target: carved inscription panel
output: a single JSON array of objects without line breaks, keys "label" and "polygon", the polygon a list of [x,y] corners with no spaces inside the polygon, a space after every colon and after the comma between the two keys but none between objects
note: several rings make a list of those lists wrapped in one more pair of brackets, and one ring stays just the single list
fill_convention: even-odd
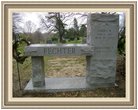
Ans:
[{"label": "carved inscription panel", "polygon": [[51,56],[69,56],[73,55],[71,56],[82,55],[92,55],[93,53],[93,47],[86,44],[65,44],[61,45],[51,44],[37,45],[39,44],[32,44],[34,45],[27,46],[25,50],[25,54],[28,56],[46,56],[44,55]]},{"label": "carved inscription panel", "polygon": [[76,50],[74,49],[76,48],[70,47],[66,48],[66,47],[61,48],[55,47],[57,48],[48,47],[50,48],[44,48],[44,53],[47,54],[52,54],[50,55],[59,54],[63,55],[66,54],[74,54]]},{"label": "carved inscription panel", "polygon": [[[92,40],[91,41],[91,43],[94,47],[94,58],[103,59],[114,59],[116,55],[117,48],[118,36],[119,25],[118,20],[118,15],[92,15],[91,20],[91,28],[90,28],[91,30],[89,36],[88,34],[88,39]],[[92,38],[89,38],[90,37]]]}]

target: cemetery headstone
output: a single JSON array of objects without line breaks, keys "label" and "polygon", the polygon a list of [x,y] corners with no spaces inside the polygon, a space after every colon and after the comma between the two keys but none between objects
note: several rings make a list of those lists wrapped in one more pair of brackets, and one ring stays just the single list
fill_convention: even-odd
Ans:
[{"label": "cemetery headstone", "polygon": [[115,82],[116,66],[117,43],[118,41],[119,20],[119,16],[118,15],[106,14],[89,14],[87,20],[87,44],[93,46],[94,46],[94,51],[93,56],[87,56],[87,73],[86,80],[88,84],[93,85],[93,84],[103,86],[107,86],[108,84],[112,84],[112,86]]},{"label": "cemetery headstone", "polygon": [[[26,55],[32,57],[32,80],[30,80],[25,89],[27,91],[39,91],[40,93],[40,90],[45,91],[54,91],[52,92],[68,90],[66,91],[77,90],[82,90],[93,89],[99,87],[105,87],[114,86],[115,81],[116,67],[116,62],[117,44],[118,40],[119,20],[119,16],[115,14],[89,14],[87,20],[87,40],[86,38],[87,43],[85,44],[34,44],[26,47],[25,52]],[[86,66],[87,72],[87,73],[85,77],[61,78],[45,78],[44,65],[44,61],[43,57],[46,56],[79,56],[77,55],[82,55],[86,56],[87,68]]]}]

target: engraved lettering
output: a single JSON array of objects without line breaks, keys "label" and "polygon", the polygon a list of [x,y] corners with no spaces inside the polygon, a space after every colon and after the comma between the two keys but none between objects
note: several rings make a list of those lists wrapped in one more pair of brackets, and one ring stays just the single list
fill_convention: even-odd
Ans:
[{"label": "engraved lettering", "polygon": [[44,54],[52,55],[56,54],[58,55],[62,54],[60,55],[69,54],[75,54],[75,48],[70,48],[72,47],[66,48],[58,47],[60,48],[54,47],[56,48],[50,47],[52,48],[45,48],[44,50]]}]

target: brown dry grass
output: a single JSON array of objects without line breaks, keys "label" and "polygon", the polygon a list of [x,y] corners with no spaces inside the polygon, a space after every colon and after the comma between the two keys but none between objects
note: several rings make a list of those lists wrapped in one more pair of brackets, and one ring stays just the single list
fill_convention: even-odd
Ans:
[{"label": "brown dry grass", "polygon": [[48,72],[45,74],[49,77],[66,77],[71,76],[69,77],[78,76],[85,76],[86,71],[84,70],[86,70],[85,65],[86,65],[85,58],[83,57],[66,57],[62,58],[58,57],[56,57],[52,59],[49,59],[46,65],[48,65],[44,68],[47,68],[44,70]]}]

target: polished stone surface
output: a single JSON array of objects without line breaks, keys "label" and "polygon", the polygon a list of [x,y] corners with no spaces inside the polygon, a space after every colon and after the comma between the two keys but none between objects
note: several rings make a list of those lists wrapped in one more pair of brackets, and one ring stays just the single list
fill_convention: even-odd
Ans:
[{"label": "polished stone surface", "polygon": [[104,83],[98,82],[97,84],[97,81],[93,81],[93,86],[89,86],[86,82],[86,78],[84,77],[62,77],[60,78],[45,78],[45,80],[46,86],[42,87],[33,87],[32,80],[32,79],[28,82],[27,86],[26,86],[24,91],[27,92],[56,92],[71,91],[87,90],[89,90],[94,89],[100,87],[113,87],[114,85],[114,83]]},{"label": "polished stone surface", "polygon": [[93,53],[93,47],[86,44],[33,44],[31,45],[26,47],[25,50],[25,55],[28,56],[70,56],[85,55],[92,55]]}]

